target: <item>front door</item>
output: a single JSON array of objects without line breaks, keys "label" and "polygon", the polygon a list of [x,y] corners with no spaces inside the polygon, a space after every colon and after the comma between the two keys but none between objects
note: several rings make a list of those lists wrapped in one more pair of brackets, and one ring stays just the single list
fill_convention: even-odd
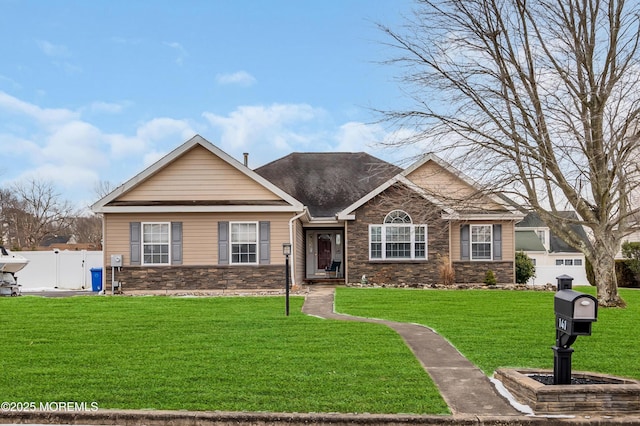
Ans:
[{"label": "front door", "polygon": [[317,267],[319,270],[323,270],[327,268],[331,265],[332,259],[332,241],[331,234],[319,234],[317,238],[317,254],[318,258],[317,263]]},{"label": "front door", "polygon": [[[343,229],[309,229],[305,231],[306,247],[306,278],[311,279],[319,279],[328,277],[330,274],[333,279],[336,275],[343,278],[344,265],[343,238]],[[330,273],[325,270],[331,266],[333,261],[342,263],[338,272]]]}]

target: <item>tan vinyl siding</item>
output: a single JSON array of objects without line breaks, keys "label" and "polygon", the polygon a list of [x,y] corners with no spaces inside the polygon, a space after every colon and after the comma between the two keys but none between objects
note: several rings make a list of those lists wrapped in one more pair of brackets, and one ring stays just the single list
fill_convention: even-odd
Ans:
[{"label": "tan vinyl siding", "polygon": [[118,201],[165,201],[188,200],[281,200],[279,197],[249,177],[216,156],[206,149],[200,146],[195,147],[128,192],[117,198]]},{"label": "tan vinyl siding", "polygon": [[515,223],[511,221],[512,222],[502,222],[502,251],[503,260],[508,260],[515,259]]},{"label": "tan vinyl siding", "polygon": [[450,226],[451,226],[450,236],[451,250],[450,257],[451,261],[460,261],[461,256],[461,250],[460,246],[461,242],[460,236],[460,232],[461,222],[452,222]]},{"label": "tan vinyl siding", "polygon": [[124,262],[126,266],[130,265],[129,227],[130,222],[183,222],[183,265],[218,265],[218,221],[270,221],[270,264],[284,264],[284,257],[282,253],[282,243],[289,241],[289,225],[290,213],[236,213],[232,215],[221,213],[194,213],[156,214],[151,213],[147,214],[104,214],[105,232],[104,241],[105,265],[109,266],[111,254],[124,254]]},{"label": "tan vinyl siding", "polygon": [[471,186],[454,174],[445,169],[433,161],[429,161],[408,175],[407,178],[414,183],[422,188],[426,189],[439,198],[442,198],[447,205],[454,205],[459,202],[462,206],[462,210],[477,208],[488,210],[504,210],[504,207],[485,197],[480,200],[474,199],[479,196],[477,189]]},{"label": "tan vinyl siding", "polygon": [[479,225],[492,224],[502,224],[502,261],[515,260],[515,226],[513,221],[475,221],[473,222],[452,222],[451,227],[451,261],[460,261],[460,228],[462,224],[475,224]]},{"label": "tan vinyl siding", "polygon": [[305,278],[305,247],[304,230],[300,221],[298,219],[294,224],[294,232],[295,238],[294,245],[295,261],[294,276],[296,284],[301,284]]}]

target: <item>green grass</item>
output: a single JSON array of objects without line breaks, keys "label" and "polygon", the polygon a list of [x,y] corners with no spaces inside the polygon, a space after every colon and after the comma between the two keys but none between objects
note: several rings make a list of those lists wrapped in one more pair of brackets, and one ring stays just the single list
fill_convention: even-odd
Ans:
[{"label": "green grass", "polygon": [[[554,292],[481,290],[466,290],[460,291],[440,290],[372,289],[339,288],[337,292],[336,311],[355,315],[422,324],[432,328],[445,337],[467,357],[489,375],[499,367],[553,368],[553,352],[550,348],[555,342],[555,320],[553,304]],[[584,370],[640,379],[640,364],[638,360],[638,352],[640,321],[640,290],[621,289],[620,293],[629,306],[625,309],[598,309],[598,321],[592,325],[592,336],[580,336],[573,345],[575,351],[572,357],[573,371]],[[578,291],[594,294],[594,288],[580,287]]]},{"label": "green grass", "polygon": [[284,298],[180,298],[158,297],[81,297],[54,299],[24,296],[17,298],[0,298],[0,322],[2,326],[0,393],[3,401],[60,401],[97,402],[100,408],[215,410],[290,412],[359,412],[382,413],[448,413],[448,409],[429,377],[396,333],[382,325],[324,320],[300,314],[302,298],[291,298],[291,317],[284,317]]}]

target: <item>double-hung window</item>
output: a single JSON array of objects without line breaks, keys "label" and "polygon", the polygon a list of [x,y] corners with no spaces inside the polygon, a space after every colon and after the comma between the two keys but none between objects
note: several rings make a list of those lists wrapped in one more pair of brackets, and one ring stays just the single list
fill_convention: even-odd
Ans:
[{"label": "double-hung window", "polygon": [[170,223],[142,223],[142,230],[143,264],[169,264],[170,254]]},{"label": "double-hung window", "polygon": [[401,210],[394,210],[386,216],[383,225],[369,225],[369,234],[370,260],[400,260],[423,259],[427,259],[427,229],[426,225],[414,225],[410,216],[405,212]]},{"label": "double-hung window", "polygon": [[492,225],[471,225],[470,229],[471,233],[471,260],[492,260]]},{"label": "double-hung window", "polygon": [[230,232],[231,262],[233,264],[258,264],[258,222],[230,222]]}]

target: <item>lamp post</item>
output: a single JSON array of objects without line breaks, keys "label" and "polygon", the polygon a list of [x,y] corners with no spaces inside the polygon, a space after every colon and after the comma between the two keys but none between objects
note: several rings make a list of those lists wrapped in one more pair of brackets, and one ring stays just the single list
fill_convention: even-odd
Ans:
[{"label": "lamp post", "polygon": [[285,308],[286,316],[289,316],[289,283],[290,279],[289,272],[289,257],[291,253],[291,243],[283,243],[283,253],[285,256]]},{"label": "lamp post", "polygon": [[59,253],[59,249],[55,248],[53,251],[55,255],[56,269],[55,286],[56,290],[59,286],[60,276],[60,264]]}]

